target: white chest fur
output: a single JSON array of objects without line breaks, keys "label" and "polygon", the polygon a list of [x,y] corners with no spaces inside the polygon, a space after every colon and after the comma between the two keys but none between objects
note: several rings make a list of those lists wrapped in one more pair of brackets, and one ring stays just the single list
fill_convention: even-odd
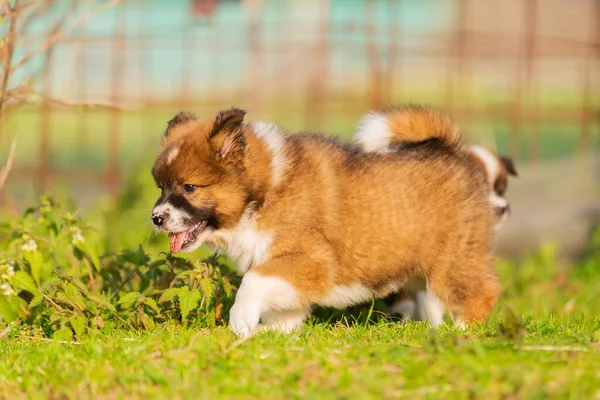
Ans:
[{"label": "white chest fur", "polygon": [[270,247],[273,241],[273,235],[257,229],[256,216],[251,210],[247,210],[242,217],[239,224],[233,229],[220,232],[215,235],[215,239],[212,246],[224,250],[231,259],[235,262],[242,273],[246,272],[251,268],[257,265],[265,262],[268,258]]}]

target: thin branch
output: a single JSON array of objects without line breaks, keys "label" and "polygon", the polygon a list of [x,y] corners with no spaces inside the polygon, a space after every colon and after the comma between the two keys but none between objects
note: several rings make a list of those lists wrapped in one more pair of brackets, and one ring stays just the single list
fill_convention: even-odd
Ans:
[{"label": "thin branch", "polygon": [[16,70],[28,62],[34,57],[42,53],[62,39],[72,30],[80,26],[101,12],[121,2],[123,0],[112,0],[98,7],[91,12],[82,16],[73,23],[50,37],[44,44],[37,49],[26,55],[17,63],[13,66],[13,70]]},{"label": "thin branch", "polygon": [[7,46],[4,50],[4,56],[2,60],[2,75],[0,83],[0,118],[2,114],[2,109],[7,96],[5,96],[7,89],[10,76],[14,69],[11,67],[12,59],[16,42],[16,37],[17,13],[13,7],[12,9],[7,1],[7,12],[9,19],[9,26],[7,35],[4,41],[4,46]]},{"label": "thin branch", "polygon": [[99,108],[109,108],[128,111],[133,111],[139,109],[139,106],[132,104],[125,104],[121,102],[118,103],[113,101],[101,98],[93,99],[62,99],[53,97],[37,92],[21,89],[17,92],[12,92],[11,96],[16,99],[29,104],[34,104],[39,102],[42,100],[57,105],[68,107]]},{"label": "thin branch", "polygon": [[5,183],[9,173],[12,167],[15,152],[16,148],[16,140],[13,140],[5,166],[0,169],[0,191],[1,191]]},{"label": "thin branch", "polygon": [[[21,5],[17,11],[20,15],[19,14],[20,28],[21,34],[26,34],[30,24],[34,21],[37,16],[41,15],[45,12],[47,12],[54,0],[42,0],[41,5],[39,1],[34,0],[26,4]],[[25,11],[30,11],[26,14]]]}]

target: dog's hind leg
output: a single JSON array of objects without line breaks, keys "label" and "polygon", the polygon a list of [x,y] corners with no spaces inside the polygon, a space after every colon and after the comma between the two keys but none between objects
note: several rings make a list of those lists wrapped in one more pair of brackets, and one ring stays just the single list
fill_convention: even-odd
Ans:
[{"label": "dog's hind leg", "polygon": [[262,327],[266,330],[273,330],[285,333],[289,333],[300,328],[306,318],[310,313],[310,308],[302,308],[304,309],[277,311],[271,311],[262,316]]},{"label": "dog's hind leg", "polygon": [[461,260],[465,263],[458,267],[452,267],[435,270],[428,280],[429,287],[435,294],[444,303],[460,325],[471,324],[484,321],[490,314],[501,291],[495,272],[491,267],[487,256],[475,257],[471,254],[468,260]]},{"label": "dog's hind leg", "polygon": [[416,293],[416,313],[418,316],[418,320],[428,320],[432,325],[436,327],[442,324],[445,312],[445,307],[442,301],[433,294],[431,290],[422,290]]}]

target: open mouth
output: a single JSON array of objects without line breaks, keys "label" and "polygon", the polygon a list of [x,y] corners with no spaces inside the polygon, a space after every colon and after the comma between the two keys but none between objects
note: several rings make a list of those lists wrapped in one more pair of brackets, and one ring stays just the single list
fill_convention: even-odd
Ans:
[{"label": "open mouth", "polygon": [[200,233],[203,231],[207,224],[206,219],[186,231],[180,232],[172,232],[168,233],[170,245],[170,249],[172,253],[180,252],[184,248],[192,243],[194,243]]}]

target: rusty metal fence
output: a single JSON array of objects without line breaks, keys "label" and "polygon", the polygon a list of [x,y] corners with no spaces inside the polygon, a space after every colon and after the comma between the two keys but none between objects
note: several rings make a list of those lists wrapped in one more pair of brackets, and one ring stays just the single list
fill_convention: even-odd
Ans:
[{"label": "rusty metal fence", "polygon": [[[51,101],[42,101],[35,111],[36,124],[4,122],[2,145],[7,145],[7,132],[28,137],[30,153],[17,160],[11,179],[13,186],[32,181],[35,191],[51,188],[56,181],[92,182],[114,194],[118,190],[128,158],[148,151],[150,141],[123,140],[133,129],[123,127],[124,118],[141,118],[137,128],[157,137],[163,127],[153,116],[166,115],[182,108],[214,112],[218,107],[239,104],[251,111],[252,118],[268,118],[292,127],[330,131],[348,136],[354,123],[363,112],[389,104],[425,100],[442,108],[461,121],[501,121],[504,127],[505,151],[516,158],[538,163],[545,136],[541,133],[545,126],[568,125],[580,155],[590,151],[598,141],[597,135],[600,118],[600,0],[512,0],[498,3],[473,0],[418,2],[406,0],[378,0],[349,1],[319,0],[266,2],[249,0],[241,1],[123,1],[104,14],[96,32],[78,28],[62,41],[38,87],[44,94],[65,99],[95,99],[112,107],[78,110],[61,108]],[[102,143],[104,147],[98,167],[88,169],[85,164],[57,165],[55,144],[65,132],[48,121],[67,115],[73,118],[70,151],[86,156]],[[102,118],[102,128],[91,126]],[[93,1],[82,1],[80,8]]]}]

